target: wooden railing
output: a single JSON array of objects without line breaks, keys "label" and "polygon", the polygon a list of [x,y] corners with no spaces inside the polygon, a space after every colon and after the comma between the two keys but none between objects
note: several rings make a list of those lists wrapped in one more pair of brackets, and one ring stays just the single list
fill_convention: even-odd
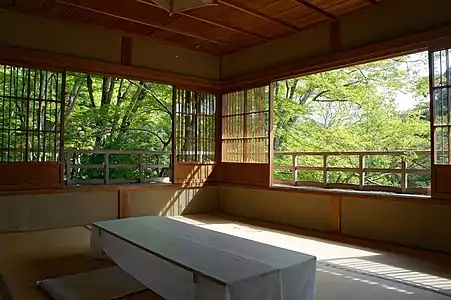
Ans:
[{"label": "wooden railing", "polygon": [[[297,186],[310,186],[328,188],[335,188],[374,191],[383,191],[414,194],[430,194],[430,151],[424,150],[420,151],[370,151],[348,152],[275,152],[273,182],[277,184],[285,184]],[[414,177],[422,176],[422,185],[409,184],[409,176]],[[346,174],[345,178],[332,178],[331,173]],[[384,166],[378,165],[381,159],[385,159]],[[308,173],[315,173],[316,176],[304,176]],[[392,180],[380,180],[391,176]]]},{"label": "wooden railing", "polygon": [[[428,194],[430,189],[430,151],[424,150],[420,151],[369,151],[347,152],[276,152],[274,156],[273,182],[277,184],[285,184],[297,186],[309,186],[327,188],[336,188],[369,191],[383,191],[416,194]],[[134,151],[112,150],[82,150],[66,149],[64,153],[65,177],[66,185],[76,185],[80,184],[91,185],[97,184],[104,185],[111,184],[132,183],[171,182],[172,177],[170,164],[171,160],[171,153],[163,151]],[[415,176],[422,176],[420,185],[411,184]],[[126,176],[118,177],[117,170],[129,170]],[[332,175],[337,174],[347,174],[346,178],[338,178]],[[316,173],[317,176],[306,176],[310,173]],[[380,180],[392,176],[391,180]],[[373,174],[379,174],[376,178]]]},{"label": "wooden railing", "polygon": [[[92,185],[99,184],[103,185],[123,183],[140,183],[163,182],[169,183],[171,175],[170,169],[171,153],[163,151],[135,151],[113,150],[84,150],[64,149],[65,161],[65,175],[66,185],[74,185],[83,184]],[[112,170],[125,170],[131,171],[123,178],[114,178]],[[127,162],[113,162],[123,160]],[[122,155],[122,160],[117,157]],[[91,174],[86,170],[91,170]]]}]

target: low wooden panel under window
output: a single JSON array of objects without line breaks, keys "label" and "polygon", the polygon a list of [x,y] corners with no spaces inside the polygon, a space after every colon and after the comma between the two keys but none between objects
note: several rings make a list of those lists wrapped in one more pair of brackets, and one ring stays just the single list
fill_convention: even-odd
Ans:
[{"label": "low wooden panel under window", "polygon": [[61,73],[0,64],[0,166],[4,175],[0,177],[0,189],[11,189],[11,185],[16,188],[27,187],[49,187],[61,184],[61,147],[63,89],[64,81]]}]

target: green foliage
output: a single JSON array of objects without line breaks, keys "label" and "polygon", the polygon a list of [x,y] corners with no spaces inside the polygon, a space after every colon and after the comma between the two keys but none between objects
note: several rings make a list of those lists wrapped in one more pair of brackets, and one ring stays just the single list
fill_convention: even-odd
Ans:
[{"label": "green foliage", "polygon": [[[111,149],[120,150],[170,151],[172,138],[172,86],[118,78],[74,73],[67,73],[67,82],[65,120],[65,148],[89,150],[106,150]],[[110,179],[127,178],[138,178],[138,169],[113,169],[110,173]],[[104,164],[104,155],[78,155],[72,159],[83,164]],[[138,157],[129,155],[115,155],[109,157],[109,164],[138,164]],[[80,179],[102,179],[104,174],[95,169],[81,170],[71,176]],[[143,158],[145,164],[170,164],[169,155],[164,156],[157,155]],[[161,176],[166,170],[151,170],[147,169],[146,176]]]},{"label": "green foliage", "polygon": [[172,87],[170,86],[131,80],[72,73],[67,74],[67,93],[65,117],[65,148],[89,149],[153,150],[169,150],[171,139]]},{"label": "green foliage", "polygon": [[[276,151],[345,151],[400,150],[419,150],[430,149],[429,105],[427,67],[427,56],[423,53],[370,63],[277,82],[275,88],[275,136],[274,147]],[[112,77],[83,74],[68,72],[66,78],[66,94],[64,113],[65,132],[64,139],[66,149],[99,150],[127,150],[170,151],[172,138],[172,86]],[[35,130],[54,130],[58,127],[55,118],[61,108],[56,105],[49,105],[46,111],[33,105],[27,118],[24,114],[26,101],[2,97],[0,103],[0,110],[8,112],[0,115],[1,123],[16,128],[5,139],[5,131],[2,132],[2,147],[16,148],[38,147],[30,144],[39,139],[32,135],[27,146],[22,134],[28,120]],[[28,82],[25,68],[12,69],[3,66],[0,70],[0,96],[12,94],[24,98],[29,97],[21,92],[27,85],[34,86],[40,81],[41,89],[33,92],[32,98],[39,99],[46,90],[51,91],[48,99],[56,100],[62,85],[59,81],[47,81],[35,73]],[[367,159],[366,166],[373,168],[399,168],[401,159],[388,156],[375,156]],[[399,175],[368,174],[368,182],[386,185],[399,185]],[[103,155],[77,155],[72,156],[72,162],[84,164],[105,164]],[[103,170],[94,169],[77,170],[72,176],[76,179],[103,179]],[[331,172],[329,182],[356,183],[358,178],[355,173]],[[330,157],[329,165],[340,167],[358,167],[358,162],[355,157]],[[427,168],[431,165],[429,158],[406,154],[405,159],[410,167]],[[112,155],[109,159],[109,164],[136,164],[139,158],[129,155]],[[137,169],[112,169],[109,178],[137,178]],[[323,162],[321,156],[304,156],[298,161],[299,165],[321,167]],[[299,172],[298,180],[321,181],[323,175],[321,171]],[[429,186],[430,177],[421,175],[410,175],[409,186]],[[145,164],[170,164],[169,156],[149,156],[143,158]],[[406,110],[399,109],[400,94],[414,99],[415,105]],[[434,100],[441,105],[436,116],[447,116],[448,108],[444,106],[443,95],[437,95]],[[291,166],[292,161],[290,156],[275,157],[275,165]],[[163,176],[166,170],[160,169],[154,170],[146,169],[146,176]],[[291,171],[281,171],[276,174],[277,178],[291,179]],[[51,147],[59,148],[59,137]],[[38,156],[29,160],[40,160]],[[20,161],[24,157],[13,158]]]},{"label": "green foliage", "polygon": [[[427,69],[428,65],[426,53],[422,53],[360,65],[277,82],[275,88],[275,151],[362,151],[405,150],[424,150],[430,148],[430,137],[428,85]],[[367,160],[367,167],[378,168],[399,168],[400,159],[387,156],[377,156]],[[355,183],[358,178],[355,173],[331,172],[329,176],[329,182]],[[380,174],[369,174],[368,181],[386,185],[399,185],[399,176],[384,176]],[[322,172],[311,171],[298,173],[298,180],[323,182]],[[328,164],[357,168],[358,162],[355,157],[334,157],[335,161]],[[399,110],[397,100],[402,93],[416,101],[415,107],[407,110]],[[322,167],[322,157],[303,156],[298,165]],[[430,179],[426,176],[411,176],[410,186],[428,186]],[[286,156],[275,158],[275,165],[291,165],[291,157]],[[278,171],[276,178],[291,180],[291,173]],[[414,164],[425,157],[412,159],[408,163]]]}]

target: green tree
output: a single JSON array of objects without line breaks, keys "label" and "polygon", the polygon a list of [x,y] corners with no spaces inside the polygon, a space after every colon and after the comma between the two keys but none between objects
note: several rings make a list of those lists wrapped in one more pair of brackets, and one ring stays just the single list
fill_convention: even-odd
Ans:
[{"label": "green tree", "polygon": [[[67,73],[67,82],[65,118],[65,148],[88,150],[133,150],[166,151],[171,150],[172,132],[172,86],[112,77],[73,73]],[[116,169],[110,173],[111,178],[132,178],[137,176],[137,170]],[[85,155],[74,158],[85,164],[103,164],[103,155]],[[129,155],[115,155],[110,158],[110,163],[137,164],[137,158]],[[87,178],[102,178],[103,175],[100,170],[80,170],[72,176]],[[169,164],[169,156],[164,156],[164,161],[160,161],[160,156],[145,156],[146,164]],[[147,170],[147,175],[151,175],[162,176],[167,169]]]},{"label": "green tree", "polygon": [[[370,63],[277,82],[275,88],[275,130],[274,151],[355,151],[386,150],[422,150],[429,149],[430,143],[428,112],[428,80],[423,71],[428,66],[427,55],[423,53]],[[382,156],[372,158],[367,161],[367,165],[380,168],[387,167],[399,167],[399,159]],[[344,167],[358,167],[357,157],[340,157],[328,162],[332,165]],[[356,183],[359,175],[336,172],[330,178],[331,182]],[[416,104],[414,108],[407,110],[399,110],[397,100],[401,92],[415,100]],[[368,181],[375,179],[380,183],[391,185],[399,183],[399,176],[387,176],[380,178],[380,174],[368,174]],[[322,181],[322,172],[305,172],[300,174],[299,180]],[[322,160],[314,157],[303,157],[302,165],[311,166],[322,166]],[[276,159],[276,164],[290,165],[292,161],[287,156]],[[427,165],[424,157],[418,158],[410,157],[413,164]],[[276,174],[279,178],[289,178],[288,172]],[[411,182],[412,185],[428,185],[428,182]],[[412,175],[412,180],[418,180]]]}]

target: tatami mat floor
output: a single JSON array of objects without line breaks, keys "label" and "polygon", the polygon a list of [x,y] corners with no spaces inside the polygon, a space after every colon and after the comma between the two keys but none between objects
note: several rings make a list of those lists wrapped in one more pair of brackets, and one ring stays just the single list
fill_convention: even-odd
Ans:
[{"label": "tatami mat floor", "polygon": [[[438,255],[425,252],[415,256],[399,253],[365,248],[268,228],[249,224],[224,216],[197,215],[186,217],[174,217],[179,221],[238,236],[313,255],[318,258],[316,296],[317,300],[342,299],[370,299],[399,300],[406,299],[443,300],[451,298],[451,268],[451,256]],[[78,273],[112,265],[109,261],[90,258],[89,243],[90,231],[83,227],[72,228],[35,232],[0,234],[0,270],[14,298],[30,300],[49,300],[48,296],[37,287],[35,282],[42,279]],[[125,297],[124,300],[161,299],[149,291]]]}]

